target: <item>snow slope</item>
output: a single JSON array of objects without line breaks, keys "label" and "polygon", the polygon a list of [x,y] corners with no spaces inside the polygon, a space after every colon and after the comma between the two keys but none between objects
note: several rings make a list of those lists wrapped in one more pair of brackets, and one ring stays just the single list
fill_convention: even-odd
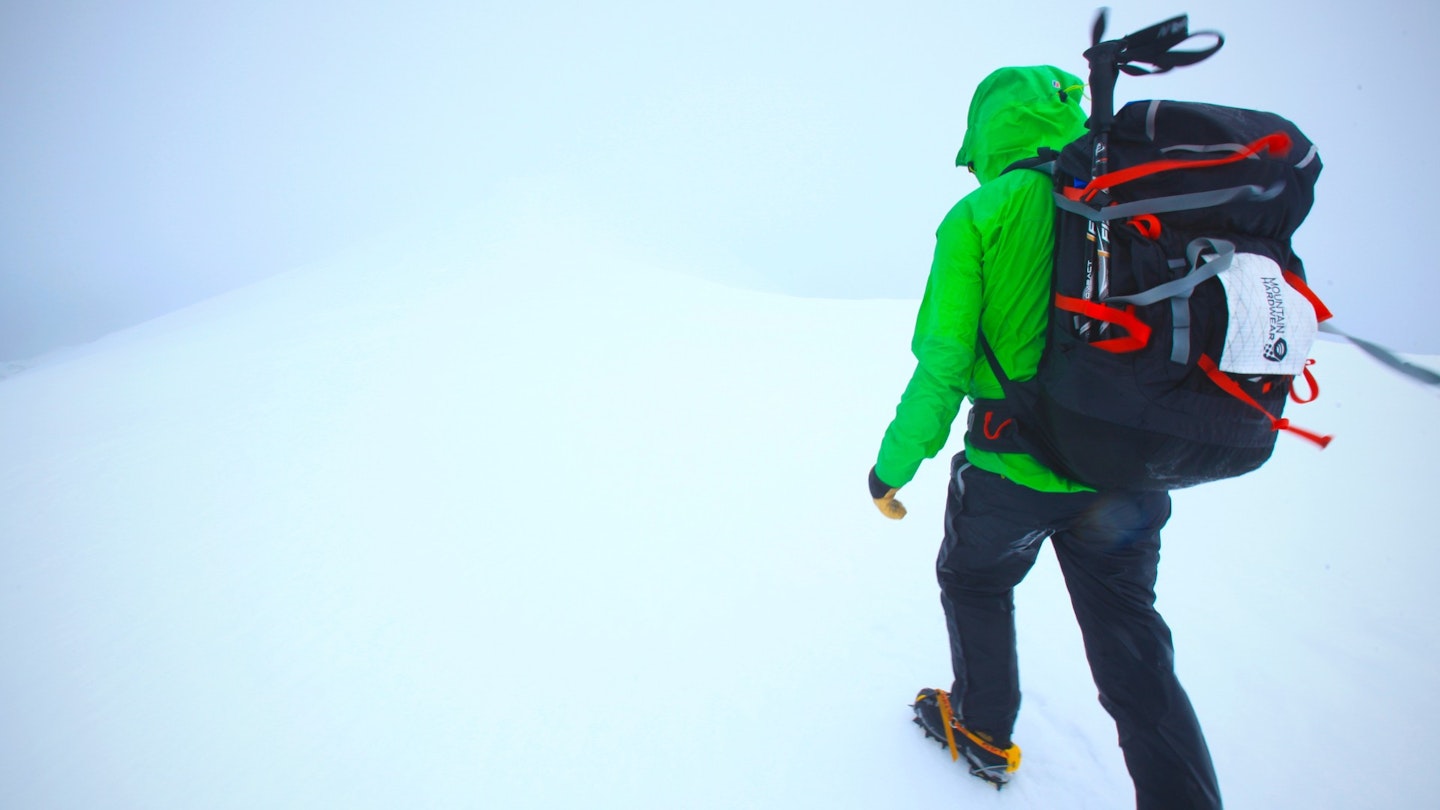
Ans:
[{"label": "snow slope", "polygon": [[[1000,794],[969,777],[907,721],[915,688],[949,681],[943,626],[932,576],[947,465],[931,461],[903,494],[911,517],[885,522],[867,500],[863,477],[911,368],[907,348],[914,303],[802,300],[727,289],[695,280],[574,223],[521,215],[501,227],[484,217],[417,238],[399,238],[251,286],[44,361],[0,384],[0,808],[887,808],[894,807],[1119,808],[1133,801],[1111,723],[1096,702],[1061,581],[1048,551],[1018,594],[1025,700],[1017,735],[1026,759],[1017,783]],[[1289,438],[1267,468],[1241,480],[1178,493],[1161,571],[1161,606],[1176,633],[1178,665],[1207,730],[1229,808],[1434,807],[1440,783],[1430,755],[1440,744],[1435,533],[1424,504],[1434,491],[1436,397],[1336,343],[1318,347],[1322,399],[1289,415],[1340,437],[1323,454]]]}]

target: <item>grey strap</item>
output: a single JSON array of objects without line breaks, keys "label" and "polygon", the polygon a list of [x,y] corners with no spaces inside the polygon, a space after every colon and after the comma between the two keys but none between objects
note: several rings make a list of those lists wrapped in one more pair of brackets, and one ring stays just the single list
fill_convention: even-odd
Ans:
[{"label": "grey strap", "polygon": [[1264,201],[1275,198],[1284,191],[1284,181],[1278,181],[1267,188],[1253,184],[1171,196],[1153,198],[1108,206],[1098,210],[1079,201],[1068,199],[1058,192],[1054,195],[1057,207],[1093,221],[1103,222],[1140,215],[1199,209],[1238,202]]},{"label": "grey strap", "polygon": [[1440,374],[1402,359],[1389,350],[1371,342],[1348,334],[1328,322],[1319,324],[1320,331],[1343,337],[1383,364],[1421,383],[1440,387]]},{"label": "grey strap", "polygon": [[[1219,274],[1229,267],[1235,254],[1234,244],[1224,239],[1199,238],[1191,241],[1187,247],[1188,270],[1186,275],[1141,292],[1123,296],[1114,296],[1104,299],[1104,303],[1122,303],[1147,306],[1169,298],[1180,296],[1188,297],[1199,284]],[[1207,248],[1218,256],[1214,259],[1201,265],[1196,264]]]},{"label": "grey strap", "polygon": [[[1235,255],[1235,244],[1226,240],[1201,237],[1191,241],[1187,246],[1188,270],[1186,275],[1135,294],[1107,297],[1102,303],[1121,303],[1145,306],[1171,299],[1173,335],[1171,361],[1183,364],[1188,362],[1191,347],[1190,332],[1191,322],[1189,300],[1195,288],[1205,281],[1216,276],[1230,267]],[[1207,253],[1215,254],[1214,258],[1202,264],[1199,260]]]}]

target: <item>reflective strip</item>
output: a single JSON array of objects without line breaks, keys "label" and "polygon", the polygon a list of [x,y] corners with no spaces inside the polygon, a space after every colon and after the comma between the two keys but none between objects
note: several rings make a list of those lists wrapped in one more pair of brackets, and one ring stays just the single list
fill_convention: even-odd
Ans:
[{"label": "reflective strip", "polygon": [[1146,121],[1146,130],[1147,138],[1152,142],[1155,140],[1156,120],[1161,100],[1152,100],[1147,110]]},{"label": "reflective strip", "polygon": [[1186,151],[1200,153],[1227,152],[1239,152],[1247,150],[1245,145],[1236,143],[1206,145],[1192,144],[1177,145],[1161,148],[1160,152],[1165,153],[1175,151]]},{"label": "reflective strip", "polygon": [[[1234,153],[1246,150],[1246,145],[1237,143],[1204,145],[1198,144],[1182,144],[1161,148],[1160,153],[1182,152],[1205,153],[1214,153],[1221,152]],[[1315,160],[1318,155],[1318,148],[1312,144],[1309,150],[1303,158],[1295,164],[1295,168],[1302,169]],[[1252,154],[1247,157],[1258,159],[1257,155]]]},{"label": "reflective strip", "polygon": [[1084,188],[1082,199],[1088,201],[1101,192],[1138,179],[1169,171],[1208,168],[1237,162],[1261,151],[1266,151],[1277,158],[1289,152],[1294,143],[1287,133],[1279,131],[1255,140],[1242,151],[1224,157],[1198,160],[1161,159],[1140,164],[1126,168],[1108,172],[1092,179]]},{"label": "reflective strip", "polygon": [[974,466],[968,461],[955,470],[954,478],[957,488],[957,495],[963,499],[965,487],[963,476],[964,471]]}]

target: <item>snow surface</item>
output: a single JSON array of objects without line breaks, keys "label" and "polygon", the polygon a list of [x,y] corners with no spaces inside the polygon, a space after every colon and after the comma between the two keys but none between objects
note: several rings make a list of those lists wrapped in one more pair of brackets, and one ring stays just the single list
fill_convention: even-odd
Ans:
[{"label": "snow surface", "polygon": [[[398,237],[222,296],[17,371],[0,386],[0,808],[36,808],[1121,808],[1134,801],[1110,720],[1097,704],[1063,585],[1049,551],[1017,594],[1025,701],[1016,735],[1026,754],[1017,782],[1000,794],[969,776],[908,722],[914,690],[950,680],[933,570],[947,464],[931,461],[902,493],[911,516],[889,523],[868,502],[863,479],[912,366],[907,349],[915,302],[804,300],[719,287],[677,272],[578,223],[520,212],[503,224],[481,216],[429,234]],[[1285,437],[1273,463],[1246,478],[1178,493],[1161,566],[1160,605],[1175,631],[1179,669],[1205,726],[1229,808],[1419,808],[1440,802],[1437,589],[1440,554],[1425,504],[1435,494],[1436,396],[1336,343],[1317,347],[1322,398],[1287,415],[1339,437],[1326,452]]]}]

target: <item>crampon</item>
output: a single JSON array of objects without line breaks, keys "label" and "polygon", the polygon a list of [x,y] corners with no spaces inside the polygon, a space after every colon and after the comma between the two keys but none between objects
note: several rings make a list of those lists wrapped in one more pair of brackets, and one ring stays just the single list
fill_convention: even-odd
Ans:
[{"label": "crampon", "polygon": [[928,688],[920,691],[912,708],[915,714],[914,721],[929,738],[936,740],[950,751],[952,760],[958,761],[963,755],[971,774],[994,785],[997,790],[1005,786],[1019,767],[1021,755],[1019,747],[1012,744],[1007,747],[996,746],[987,735],[969,730],[954,717],[947,692]]}]

